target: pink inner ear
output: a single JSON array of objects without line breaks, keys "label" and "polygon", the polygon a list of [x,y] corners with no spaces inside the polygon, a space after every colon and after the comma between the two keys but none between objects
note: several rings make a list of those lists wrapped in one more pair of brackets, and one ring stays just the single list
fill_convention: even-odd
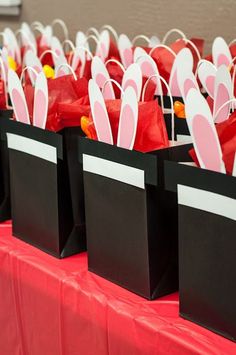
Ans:
[{"label": "pink inner ear", "polygon": [[100,50],[104,59],[106,59],[107,54],[105,53],[107,52],[106,45],[103,43],[101,43]]},{"label": "pink inner ear", "polygon": [[63,69],[59,69],[58,73],[57,74],[58,77],[65,76],[66,74],[66,73]]},{"label": "pink inner ear", "polygon": [[231,63],[230,62],[228,58],[225,54],[220,54],[217,59],[217,67],[221,66],[223,64],[227,66]]},{"label": "pink inner ear", "polygon": [[94,119],[96,131],[100,141],[110,144],[113,144],[113,140],[110,133],[110,123],[108,117],[107,119],[107,115],[102,106],[97,100],[94,104],[94,116],[96,119],[95,121]]},{"label": "pink inner ear", "polygon": [[126,69],[127,68],[133,63],[133,53],[131,48],[127,48],[125,49],[124,49],[123,53],[124,59],[124,63],[123,63]]},{"label": "pink inner ear", "polygon": [[47,108],[46,103],[46,99],[45,95],[42,90],[38,90],[36,96],[34,100],[34,126],[41,127],[39,128],[44,128],[45,124],[45,117]]},{"label": "pink inner ear", "polygon": [[127,149],[131,149],[134,147],[132,146],[131,146],[133,139],[133,137],[136,132],[135,122],[134,118],[134,114],[130,106],[126,105],[125,105],[123,109],[122,116],[120,119],[119,128],[119,146]]},{"label": "pink inner ear", "polygon": [[[220,83],[218,87],[218,89],[215,101],[215,107],[214,114],[216,114],[220,107],[226,102],[230,99],[230,97],[227,89],[224,84]],[[229,104],[222,108],[217,116],[216,118],[215,116],[215,122],[218,123],[222,122],[228,119],[230,104]]]},{"label": "pink inner ear", "polygon": [[149,62],[145,61],[147,62],[143,62],[141,65],[141,68],[143,76],[147,77],[151,77],[149,76],[156,74],[152,66]]},{"label": "pink inner ear", "polygon": [[56,49],[55,52],[59,57],[62,53],[60,49]]},{"label": "pink inner ear", "polygon": [[213,97],[214,97],[214,93],[215,77],[213,76],[208,76],[206,79],[205,83],[208,93]]},{"label": "pink inner ear", "polygon": [[[103,92],[103,95],[104,99],[108,100],[109,99],[114,99],[114,97],[111,83],[107,83]],[[107,79],[102,73],[100,73],[96,75],[96,82],[98,86],[99,86],[102,90]]]},{"label": "pink inner ear", "polygon": [[174,96],[181,97],[181,92],[179,88],[177,76],[177,70],[175,70],[175,71],[172,78],[171,86],[170,91],[171,89],[171,94]]},{"label": "pink inner ear", "polygon": [[185,99],[188,93],[191,88],[196,88],[195,84],[194,83],[191,79],[186,79],[184,83],[184,91]]},{"label": "pink inner ear", "polygon": [[124,92],[128,86],[129,88],[129,86],[133,88],[135,91],[137,97],[138,95],[138,89],[135,81],[131,79],[128,79],[125,83],[123,88]]},{"label": "pink inner ear", "polygon": [[28,111],[25,105],[24,101],[21,96],[19,92],[14,88],[12,91],[12,98],[14,105],[15,112],[17,119],[18,120],[23,123],[29,124],[28,113]]},{"label": "pink inner ear", "polygon": [[41,70],[39,66],[35,65],[32,67],[38,72],[36,73],[40,73],[40,69]]},{"label": "pink inner ear", "polygon": [[222,162],[218,146],[217,138],[215,136],[213,129],[208,121],[204,116],[200,115],[196,115],[193,119],[192,126],[193,134],[196,146],[197,146],[197,153],[198,157],[200,156],[205,168],[211,170],[219,172],[221,171],[221,162]]}]

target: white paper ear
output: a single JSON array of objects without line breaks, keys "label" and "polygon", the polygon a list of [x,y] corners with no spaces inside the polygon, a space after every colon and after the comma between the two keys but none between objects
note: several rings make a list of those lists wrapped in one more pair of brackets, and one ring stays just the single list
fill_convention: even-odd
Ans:
[{"label": "white paper ear", "polygon": [[141,56],[147,55],[147,53],[144,49],[140,47],[136,47],[134,51],[134,56],[133,58],[135,63],[138,61],[139,57],[143,57]]},{"label": "white paper ear", "polygon": [[133,149],[134,144],[136,135],[138,118],[138,105],[137,98],[135,90],[131,87],[127,87],[125,91],[123,96],[122,101],[120,116],[118,133],[117,142],[117,146],[127,149]]},{"label": "white paper ear", "polygon": [[150,76],[155,75],[157,76],[155,77],[153,77],[152,81],[156,84],[155,95],[160,95],[162,96],[163,94],[161,82],[159,78],[159,72],[156,64],[154,60],[147,54],[146,54],[137,59],[137,63],[140,67],[142,72],[142,76],[149,78]]},{"label": "white paper ear", "polygon": [[[100,58],[95,56],[92,61],[91,68],[91,73],[92,77],[101,90],[102,89],[103,89],[105,82],[110,79],[110,78],[109,74],[103,62]],[[104,99],[108,100],[109,99],[115,99],[115,96],[113,88],[111,82],[108,82],[103,93]]]},{"label": "white paper ear", "polygon": [[108,56],[110,47],[110,35],[108,30],[103,30],[100,35],[98,44],[97,46],[95,55],[101,58],[103,61],[103,63]]},{"label": "white paper ear", "polygon": [[152,36],[150,39],[149,45],[148,46],[149,48],[153,48],[160,44],[161,43],[160,39],[156,36]]},{"label": "white paper ear", "polygon": [[118,39],[118,48],[122,63],[126,70],[133,62],[133,57],[132,44],[128,37],[124,34],[121,34]]},{"label": "white paper ear", "polygon": [[11,69],[9,69],[8,74],[8,89],[10,97],[15,115],[17,121],[19,121],[23,123],[30,124],[30,122],[27,105],[23,89],[21,83],[17,74]]},{"label": "white paper ear", "polygon": [[211,98],[215,98],[214,97],[215,79],[217,70],[215,66],[210,62],[206,60],[202,60],[202,61],[198,69],[198,76],[201,83],[203,87],[208,94]]},{"label": "white paper ear", "polygon": [[29,44],[29,42],[33,45],[36,50],[37,47],[36,40],[32,31],[31,30],[30,26],[25,22],[23,22],[21,26],[21,29],[22,31],[25,35],[22,36],[22,42],[23,46],[28,46]]},{"label": "white paper ear", "polygon": [[109,119],[103,96],[98,86],[94,80],[90,78],[89,85],[89,96],[92,115],[93,120],[97,135],[99,141],[110,144],[113,144],[113,138]]},{"label": "white paper ear", "polygon": [[8,63],[8,51],[5,46],[4,48],[3,46],[2,51],[2,59],[6,75],[7,76],[9,66]]},{"label": "white paper ear", "polygon": [[198,84],[196,79],[191,69],[187,66],[186,67],[182,64],[181,66],[180,63],[177,66],[177,75],[178,85],[180,89],[181,95],[184,101],[185,101],[188,93],[190,89],[194,88],[200,92]]},{"label": "white paper ear", "polygon": [[221,148],[215,126],[210,109],[208,104],[202,95],[198,90],[194,89],[190,89],[186,98],[185,104],[185,108],[188,126],[191,135],[193,140],[193,143],[198,160],[201,167],[207,169],[219,172],[225,173],[225,168],[224,163],[222,159],[222,153]]},{"label": "white paper ear", "polygon": [[213,116],[216,123],[218,123],[223,122],[223,121],[228,119],[230,112],[230,103],[228,103],[225,107],[221,109],[219,113],[218,112],[218,111],[222,105],[223,105],[233,97],[233,91],[232,82],[229,70],[228,69],[225,65],[221,65],[217,70],[215,82],[214,95],[214,112]]},{"label": "white paper ear", "polygon": [[86,58],[85,51],[84,49],[80,47],[81,48],[76,48],[73,56],[72,63],[71,65],[73,70],[76,70],[79,64],[80,62],[81,64],[80,73],[80,77],[82,77],[84,72],[86,62]]},{"label": "white paper ear", "polygon": [[51,46],[51,42],[53,33],[52,28],[51,26],[46,26],[44,29],[43,34],[42,32],[42,37],[40,41],[40,46],[46,46],[50,47]]},{"label": "white paper ear", "polygon": [[48,107],[48,91],[47,80],[44,73],[42,72],[37,76],[35,85],[34,102],[33,121],[33,125],[40,128],[45,129],[47,119]]},{"label": "white paper ear", "polygon": [[177,70],[180,66],[184,68],[188,71],[192,71],[193,67],[193,57],[191,52],[188,48],[184,48],[177,54],[172,67],[169,81],[169,85],[171,93],[174,96],[180,97],[182,95],[181,92],[178,81],[177,74]]},{"label": "white paper ear", "polygon": [[[54,36],[53,36],[51,40],[51,47],[52,51],[56,53],[57,56],[64,56],[64,51],[60,42],[58,38]],[[55,66],[55,59],[54,57],[56,56],[53,56],[54,64]]]},{"label": "white paper ear", "polygon": [[6,38],[7,39],[6,44],[12,50],[13,54],[14,55],[10,55],[16,60],[18,64],[21,64],[21,55],[19,46],[14,33],[10,28],[5,28],[4,33],[4,38]]},{"label": "white paper ear", "polygon": [[122,89],[125,91],[128,87],[132,87],[134,90],[136,94],[137,101],[141,100],[140,99],[141,92],[142,86],[142,73],[140,68],[138,64],[134,63],[132,64],[131,64],[125,72],[122,81]]},{"label": "white paper ear", "polygon": [[[82,31],[78,31],[76,35],[76,39],[75,44],[76,44],[76,48],[81,47],[85,47],[89,52],[90,50],[88,41],[86,41],[87,37],[86,36]],[[88,54],[87,56],[86,54],[86,58],[89,58]]]},{"label": "white paper ear", "polygon": [[[38,73],[40,73],[43,69],[42,65],[39,59],[34,53],[32,50],[27,50],[26,54],[25,55],[25,59],[24,59],[26,66],[31,67]],[[34,72],[30,71],[29,70],[29,74],[32,85],[34,85],[35,84],[36,76]]]},{"label": "white paper ear", "polygon": [[223,64],[227,66],[229,66],[230,65],[232,61],[232,57],[228,46],[224,39],[221,37],[216,37],[213,43],[212,50],[213,63],[217,68]]}]

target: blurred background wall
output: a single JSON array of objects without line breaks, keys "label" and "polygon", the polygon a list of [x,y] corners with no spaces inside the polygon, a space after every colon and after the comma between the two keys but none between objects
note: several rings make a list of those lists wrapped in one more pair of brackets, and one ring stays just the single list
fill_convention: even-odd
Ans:
[{"label": "blurred background wall", "polygon": [[[86,30],[89,26],[94,26],[98,28],[104,24],[112,24],[119,33],[125,32],[132,37],[138,34],[144,34],[148,35],[155,34],[162,38],[163,34],[171,28],[177,27],[186,33],[187,37],[196,36],[202,37],[207,40],[206,47],[209,51],[213,38],[219,35],[223,36],[227,42],[236,37],[236,0],[132,0],[24,0],[20,17],[0,17],[0,31],[7,25],[17,28],[21,21],[31,22],[37,19],[45,24],[49,23],[55,18],[62,18],[66,23],[69,29],[71,39],[73,39],[77,30]],[[58,36],[60,31],[58,27]]]}]

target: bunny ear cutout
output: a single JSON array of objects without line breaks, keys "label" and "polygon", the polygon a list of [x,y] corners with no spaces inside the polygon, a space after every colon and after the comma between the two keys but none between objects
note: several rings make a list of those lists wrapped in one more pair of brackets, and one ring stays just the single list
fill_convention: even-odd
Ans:
[{"label": "bunny ear cutout", "polygon": [[2,49],[2,53],[1,56],[2,54],[2,59],[6,75],[8,72],[8,67],[9,69],[8,60],[8,52],[6,48],[7,47],[3,47]]},{"label": "bunny ear cutout", "polygon": [[151,48],[153,48],[160,44],[161,43],[160,39],[156,36],[152,36],[151,35],[150,40],[148,47]]},{"label": "bunny ear cutout", "polygon": [[193,140],[193,143],[198,160],[201,167],[207,169],[219,172],[225,173],[225,167],[222,158],[222,153],[216,129],[213,121],[211,112],[207,102],[199,91],[195,89],[191,89],[188,94],[185,103],[185,108],[188,126]]},{"label": "bunny ear cutout", "polygon": [[108,30],[103,30],[100,35],[98,44],[97,46],[96,53],[95,55],[99,57],[104,61],[108,57],[110,46],[110,35]]},{"label": "bunny ear cutout", "polygon": [[159,78],[159,72],[156,64],[154,60],[147,54],[146,54],[137,59],[137,64],[138,63],[140,67],[142,72],[142,76],[149,78],[150,76],[154,75],[157,77],[153,77],[151,80],[156,84],[155,95],[163,95],[161,82]]},{"label": "bunny ear cutout", "polygon": [[226,105],[220,110],[221,106],[223,105],[232,98],[233,94],[233,89],[232,82],[229,70],[228,69],[225,65],[223,65],[218,68],[216,75],[215,83],[214,98],[214,112],[213,116],[216,123],[219,123],[224,121],[228,119],[230,112],[230,102]]},{"label": "bunny ear cutout", "polygon": [[83,75],[86,62],[86,58],[85,51],[84,49],[80,47],[81,48],[76,48],[73,56],[72,63],[71,65],[73,70],[76,70],[79,64],[80,62],[81,64],[80,73],[80,77],[84,76]]},{"label": "bunny ear cutout", "polygon": [[4,37],[8,38],[7,39],[7,44],[12,48],[13,54],[13,58],[16,59],[17,63],[21,64],[21,55],[19,46],[15,35],[13,31],[9,28],[5,28],[4,33]]},{"label": "bunny ear cutout", "polygon": [[[25,58],[24,60],[27,67],[32,67],[38,73],[40,73],[43,69],[42,65],[39,59],[34,53],[32,50],[27,50],[26,55],[25,53]],[[29,74],[32,85],[34,85],[35,84],[36,76],[34,72],[33,71],[29,71]]]},{"label": "bunny ear cutout", "polygon": [[177,72],[178,68],[180,67],[184,67],[187,71],[192,71],[193,67],[193,57],[191,52],[188,48],[184,48],[177,54],[172,67],[169,81],[169,85],[171,93],[173,96],[180,97],[182,96],[178,81]]},{"label": "bunny ear cutout", "polygon": [[214,96],[215,80],[217,70],[215,66],[210,62],[206,60],[202,60],[202,61],[198,69],[198,76],[201,83],[203,87],[210,97],[214,99]]},{"label": "bunny ear cutout", "polygon": [[117,142],[117,146],[127,149],[132,150],[134,145],[136,135],[138,118],[138,105],[136,93],[132,87],[128,87],[125,91],[123,96],[122,101],[120,116],[118,133]]},{"label": "bunny ear cutout", "polygon": [[[92,61],[91,67],[91,71],[92,79],[94,79],[96,83],[99,87],[101,89],[103,89],[105,82],[110,79],[110,77],[105,65],[101,59],[99,57],[95,56]],[[108,100],[109,99],[115,99],[115,96],[113,88],[111,82],[108,82],[103,93],[104,99]]]},{"label": "bunny ear cutout", "polygon": [[[52,51],[56,53],[57,56],[63,56],[64,54],[64,52],[61,44],[58,38],[54,36],[53,35],[51,42],[51,47]],[[54,64],[55,66],[55,59],[54,57],[56,56],[53,56]]]},{"label": "bunny ear cutout", "polygon": [[13,70],[9,69],[8,74],[8,89],[10,97],[12,103],[15,116],[17,121],[19,121],[23,123],[30,124],[29,114],[28,113],[28,109],[23,89],[20,81],[18,76]]},{"label": "bunny ear cutout", "polygon": [[125,91],[127,87],[132,87],[134,90],[136,94],[137,101],[139,101],[141,93],[142,85],[142,73],[140,68],[138,64],[134,63],[132,64],[131,64],[125,72],[122,81],[122,87],[124,91]]},{"label": "bunny ear cutout", "polygon": [[213,43],[212,50],[213,63],[217,68],[223,64],[227,66],[229,66],[230,65],[232,61],[232,57],[228,46],[224,39],[221,37],[216,37]]},{"label": "bunny ear cutout", "polygon": [[185,68],[183,65],[177,67],[177,75],[178,85],[180,89],[181,95],[184,101],[185,101],[188,94],[189,90],[193,88],[199,91],[200,92],[198,84],[196,79],[192,71],[188,68],[189,69]]},{"label": "bunny ear cutout", "polygon": [[92,115],[93,120],[97,135],[99,141],[109,144],[113,145],[113,138],[110,123],[105,104],[104,99],[98,85],[96,83],[93,79],[90,79],[89,84],[89,96]]},{"label": "bunny ear cutout", "polygon": [[52,27],[50,26],[46,26],[44,29],[40,42],[40,46],[46,46],[50,47],[53,33]]},{"label": "bunny ear cutout", "polygon": [[23,46],[28,46],[28,45],[30,41],[33,45],[35,49],[37,46],[35,37],[29,25],[25,22],[23,22],[21,26],[21,30],[25,35],[22,36],[22,42]]},{"label": "bunny ear cutout", "polygon": [[144,49],[140,47],[136,47],[134,51],[134,57],[133,59],[135,63],[138,61],[139,57],[143,57],[141,56],[147,55],[147,53]]},{"label": "bunny ear cutout", "polygon": [[47,80],[43,72],[41,72],[37,77],[35,85],[34,102],[33,121],[33,125],[40,128],[45,129],[47,119],[48,107],[48,89]]},{"label": "bunny ear cutout", "polygon": [[[88,51],[90,50],[86,35],[81,31],[78,31],[76,35],[76,39],[75,44],[76,44],[76,48],[81,47],[85,47]],[[86,58],[89,58],[89,56],[87,53]]]},{"label": "bunny ear cutout", "polygon": [[133,55],[132,44],[128,37],[124,34],[121,34],[118,39],[118,44],[117,42],[119,52],[123,66],[124,66],[126,70],[133,62]]}]

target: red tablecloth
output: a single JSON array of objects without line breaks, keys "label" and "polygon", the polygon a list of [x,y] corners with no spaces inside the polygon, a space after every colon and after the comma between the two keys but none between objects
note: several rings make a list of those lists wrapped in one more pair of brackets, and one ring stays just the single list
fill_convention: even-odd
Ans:
[{"label": "red tablecloth", "polygon": [[216,354],[227,355],[236,354],[236,344],[192,323],[178,317],[178,295],[174,294],[152,302],[147,301],[87,271],[87,257],[86,253],[62,260],[58,260],[26,244],[11,236],[11,223],[0,224],[0,355],[7,355],[155,355]]}]

